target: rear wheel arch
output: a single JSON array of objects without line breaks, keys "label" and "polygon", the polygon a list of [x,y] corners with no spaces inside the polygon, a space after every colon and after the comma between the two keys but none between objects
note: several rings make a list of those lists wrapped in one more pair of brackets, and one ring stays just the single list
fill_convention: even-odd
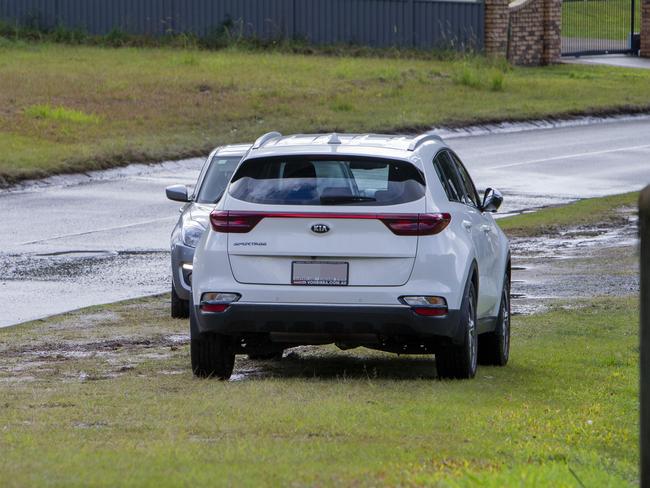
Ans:
[{"label": "rear wheel arch", "polygon": [[[511,254],[509,250],[506,257],[505,271],[504,274],[504,279],[506,279],[510,282],[512,275],[512,271]],[[502,285],[503,287],[503,282]]]},{"label": "rear wheel arch", "polygon": [[469,287],[470,281],[474,285],[474,289],[477,297],[479,292],[479,273],[478,264],[476,260],[474,259],[471,264],[465,286],[465,291]]}]

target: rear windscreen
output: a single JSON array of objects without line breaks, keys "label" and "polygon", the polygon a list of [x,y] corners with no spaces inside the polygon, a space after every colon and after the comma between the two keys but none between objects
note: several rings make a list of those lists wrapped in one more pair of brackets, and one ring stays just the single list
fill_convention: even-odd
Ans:
[{"label": "rear windscreen", "polygon": [[394,205],[421,199],[424,195],[425,185],[424,178],[419,169],[407,162],[383,159],[365,158],[311,156],[293,156],[289,157],[256,158],[244,161],[233,177],[229,190],[230,196],[250,203],[293,205]]}]

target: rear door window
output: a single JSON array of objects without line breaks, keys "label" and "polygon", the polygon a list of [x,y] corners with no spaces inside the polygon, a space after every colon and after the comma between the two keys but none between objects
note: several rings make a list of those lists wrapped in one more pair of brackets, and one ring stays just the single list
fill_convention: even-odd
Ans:
[{"label": "rear door window", "polygon": [[455,165],[447,151],[441,151],[434,160],[434,167],[449,200],[453,202],[465,203],[464,190],[460,177],[456,170]]},{"label": "rear door window", "polygon": [[466,169],[460,160],[456,155],[452,153],[447,153],[453,158],[456,169],[462,181],[464,189],[464,193],[465,203],[478,207],[480,206],[478,194],[473,183],[473,182]]},{"label": "rear door window", "polygon": [[424,196],[425,182],[422,172],[409,162],[393,160],[358,157],[324,156],[302,156],[293,156],[250,159],[242,163],[233,177],[229,190],[230,195],[234,198],[252,203],[290,205],[394,205],[418,200]]}]

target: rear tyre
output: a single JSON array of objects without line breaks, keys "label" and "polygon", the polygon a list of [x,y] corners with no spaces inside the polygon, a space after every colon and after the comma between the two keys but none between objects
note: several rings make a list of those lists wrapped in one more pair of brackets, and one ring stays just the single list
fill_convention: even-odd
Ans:
[{"label": "rear tyre", "polygon": [[248,358],[251,360],[268,361],[272,360],[275,361],[280,361],[283,356],[283,351],[278,352],[259,354],[248,354]]},{"label": "rear tyre", "polygon": [[436,365],[439,378],[443,379],[469,379],[475,376],[477,368],[477,359],[478,351],[476,321],[476,291],[473,283],[470,283],[463,301],[460,325],[463,330],[464,340],[463,344],[456,346],[450,346],[442,350],[436,354]]},{"label": "rear tyre", "polygon": [[483,334],[479,337],[479,363],[483,365],[505,366],[509,360],[510,342],[510,320],[511,316],[510,299],[510,275],[506,273],[503,286],[499,311],[496,328],[494,332]]},{"label": "rear tyre", "polygon": [[193,306],[190,309],[190,324],[191,338],[190,342],[191,360],[192,371],[197,377],[208,378],[216,378],[222,380],[228,380],[232,374],[235,358],[235,353],[233,352],[232,341],[229,337],[213,333],[202,333],[198,332],[197,320]]},{"label": "rear tyre", "polygon": [[171,292],[171,318],[189,318],[189,302],[180,298],[176,292],[173,284],[172,283]]}]

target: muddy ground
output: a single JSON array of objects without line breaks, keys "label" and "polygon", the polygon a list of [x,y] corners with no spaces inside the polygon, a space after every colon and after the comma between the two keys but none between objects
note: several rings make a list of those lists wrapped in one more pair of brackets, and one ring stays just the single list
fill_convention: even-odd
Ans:
[{"label": "muddy ground", "polygon": [[597,226],[571,228],[549,236],[512,238],[511,243],[512,263],[513,269],[512,280],[513,314],[541,312],[554,301],[603,296],[621,296],[639,294],[639,254],[636,210],[628,208],[619,210],[623,218],[612,224],[602,224]]},{"label": "muddy ground", "polygon": [[[189,340],[186,320],[173,320],[168,317],[169,301],[168,295],[82,310],[0,331],[0,382],[18,382],[43,380],[92,381],[111,378],[136,368],[145,371],[150,364],[152,375],[189,374],[188,349],[183,347]],[[511,246],[513,257],[513,314],[538,313],[558,302],[590,297],[638,294],[639,286],[636,218],[632,209],[624,210],[625,224],[570,229],[553,236],[512,239]],[[290,377],[347,375],[353,377],[436,377],[429,358],[403,357],[398,360],[392,355],[361,349],[344,354],[333,346],[296,348],[286,351],[282,361],[250,361],[244,356],[238,357],[233,380],[272,376]]]}]

